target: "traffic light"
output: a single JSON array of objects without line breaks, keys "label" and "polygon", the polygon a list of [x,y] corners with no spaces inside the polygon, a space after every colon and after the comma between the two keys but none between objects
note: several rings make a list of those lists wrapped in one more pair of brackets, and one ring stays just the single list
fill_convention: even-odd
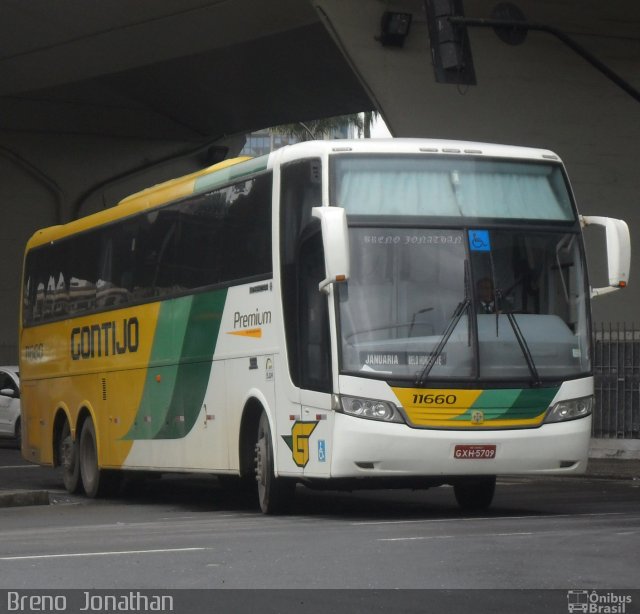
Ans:
[{"label": "traffic light", "polygon": [[463,0],[425,0],[425,4],[431,51],[435,73],[436,81],[442,83],[469,85],[476,85],[475,73],[470,45],[466,27],[458,24],[452,24],[449,17],[464,17]]}]

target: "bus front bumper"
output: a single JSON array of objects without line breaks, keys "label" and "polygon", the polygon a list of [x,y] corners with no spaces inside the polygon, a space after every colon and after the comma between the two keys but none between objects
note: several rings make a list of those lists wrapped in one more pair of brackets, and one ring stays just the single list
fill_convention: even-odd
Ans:
[{"label": "bus front bumper", "polygon": [[586,471],[591,430],[591,416],[566,422],[547,424],[534,428],[473,431],[463,430],[458,431],[411,428],[403,424],[387,423],[353,417],[336,412],[334,426],[334,443],[331,460],[331,478],[364,477],[482,475],[578,474]]}]

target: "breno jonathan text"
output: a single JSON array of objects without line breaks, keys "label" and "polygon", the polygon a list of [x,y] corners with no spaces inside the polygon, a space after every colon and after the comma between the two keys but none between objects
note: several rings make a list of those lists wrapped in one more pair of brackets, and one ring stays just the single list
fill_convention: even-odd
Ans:
[{"label": "breno jonathan text", "polygon": [[174,612],[174,601],[173,596],[147,593],[132,591],[114,594],[94,593],[87,591],[77,591],[71,599],[69,595],[57,594],[26,594],[15,591],[7,591],[7,612],[73,612],[78,611],[110,613],[115,612]]}]

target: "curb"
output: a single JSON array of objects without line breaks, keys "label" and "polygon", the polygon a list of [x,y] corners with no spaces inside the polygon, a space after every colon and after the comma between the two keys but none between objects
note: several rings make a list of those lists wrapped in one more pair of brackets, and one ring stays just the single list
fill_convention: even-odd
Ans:
[{"label": "curb", "polygon": [[49,505],[49,495],[48,491],[38,491],[16,490],[14,491],[4,491],[0,492],[0,508],[9,507],[29,506],[40,505]]},{"label": "curb", "polygon": [[615,459],[609,458],[590,458],[585,476],[590,477],[610,479],[625,479],[640,480],[640,460]]}]

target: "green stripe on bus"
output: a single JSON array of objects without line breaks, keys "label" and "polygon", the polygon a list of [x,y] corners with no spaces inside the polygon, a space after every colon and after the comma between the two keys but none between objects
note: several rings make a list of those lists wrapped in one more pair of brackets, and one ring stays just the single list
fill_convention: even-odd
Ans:
[{"label": "green stripe on bus", "polygon": [[183,437],[191,430],[201,410],[210,377],[212,362],[227,294],[227,289],[167,301],[162,304],[159,313],[150,361],[141,402],[133,425],[123,439],[127,440],[148,439],[174,439]]},{"label": "green stripe on bus", "polygon": [[473,404],[467,411],[452,419],[458,421],[470,421],[474,411],[483,411],[485,422],[496,420],[511,420],[516,421],[536,418],[546,411],[550,403],[560,388],[553,387],[551,388],[525,389],[496,389],[483,391]]},{"label": "green stripe on bus", "polygon": [[245,161],[209,174],[196,178],[194,185],[194,193],[198,193],[214,189],[224,185],[242,177],[266,170],[269,154]]},{"label": "green stripe on bus", "polygon": [[548,409],[549,405],[558,392],[559,387],[551,388],[523,389],[514,403],[502,414],[501,419],[523,419],[534,418],[542,414]]},{"label": "green stripe on bus", "polygon": [[174,439],[183,437],[192,429],[202,408],[211,373],[212,361],[219,333],[223,310],[226,300],[227,290],[194,295],[182,349],[182,353],[173,394],[163,427],[155,437],[157,439]]}]

